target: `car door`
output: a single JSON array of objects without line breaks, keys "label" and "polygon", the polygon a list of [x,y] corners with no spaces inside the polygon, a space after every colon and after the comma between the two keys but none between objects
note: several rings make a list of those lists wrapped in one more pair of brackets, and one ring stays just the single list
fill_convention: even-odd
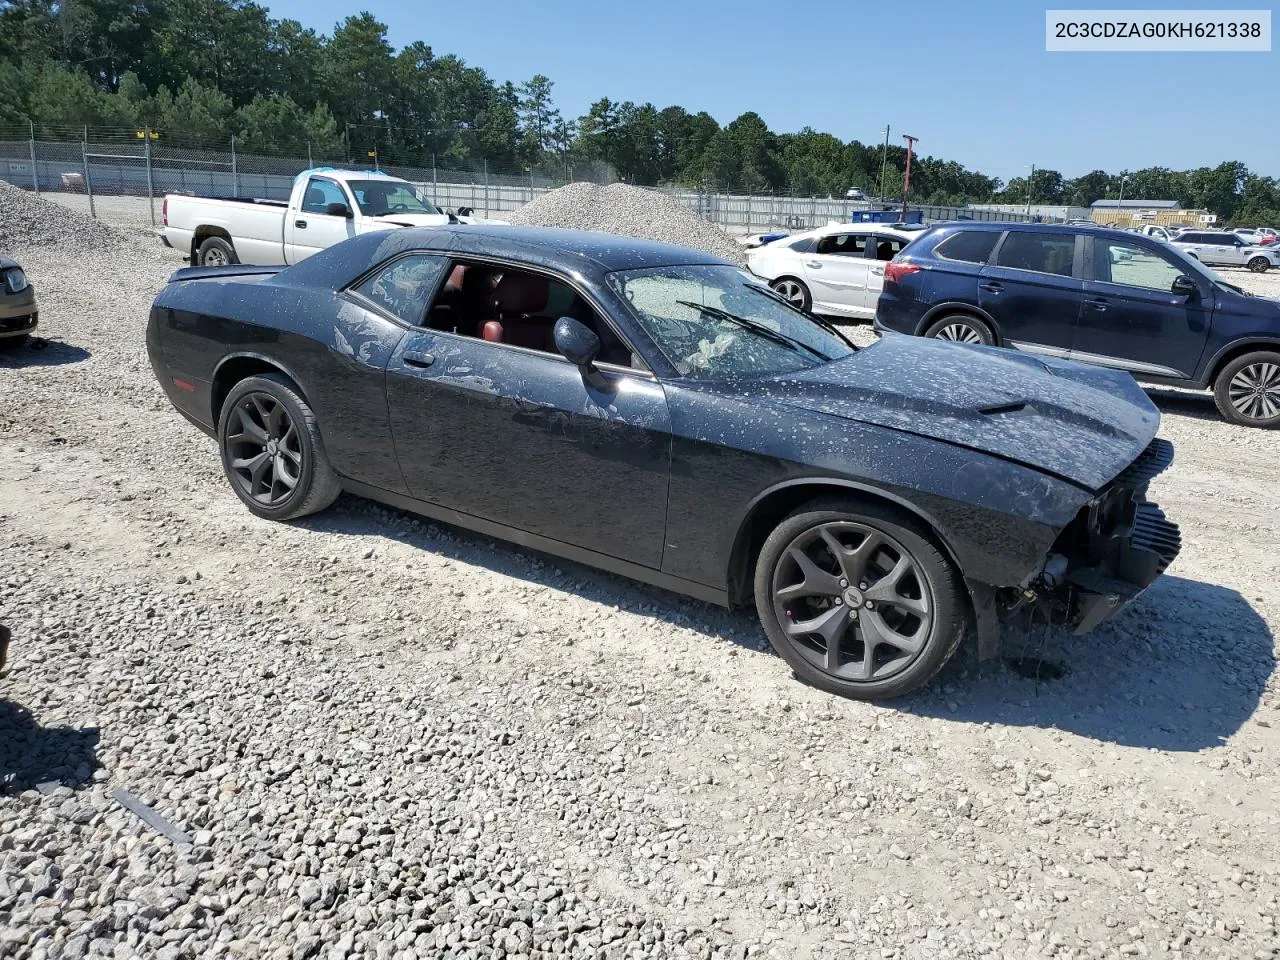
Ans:
[{"label": "car door", "polygon": [[333,205],[341,205],[354,212],[351,199],[339,183],[324,177],[312,176],[308,182],[297,210],[287,210],[285,225],[285,245],[286,261],[295,263],[355,235],[355,222],[353,217],[328,213]]},{"label": "car door", "polygon": [[805,280],[810,290],[813,312],[850,316],[873,316],[874,309],[866,306],[866,293],[869,272],[873,263],[866,258],[866,247],[871,234],[864,229],[828,234],[817,239],[813,252],[802,257]]},{"label": "car door", "polygon": [[997,336],[1007,346],[1065,357],[1070,350],[1083,301],[1083,234],[1012,229],[1001,239],[991,262],[980,271],[978,286],[979,304],[995,322]]},{"label": "car door", "polygon": [[387,366],[387,396],[398,458],[412,497],[504,526],[497,534],[522,531],[652,568],[660,568],[664,543],[671,440],[667,404],[661,384],[647,371],[599,364],[588,375],[558,354],[437,330],[419,329],[407,334]]},{"label": "car door", "polygon": [[[1088,252],[1084,305],[1071,352],[1072,359],[1128,370],[1136,375],[1186,379],[1194,373],[1207,341],[1212,311],[1211,292],[1174,259],[1166,256],[1154,245],[1095,236]],[[1174,280],[1185,276],[1198,286],[1197,294],[1174,293]]]},{"label": "car door", "polygon": [[866,246],[866,255],[870,262],[863,304],[869,316],[874,316],[884,284],[884,272],[885,264],[900,252],[910,240],[885,234],[874,234]]}]

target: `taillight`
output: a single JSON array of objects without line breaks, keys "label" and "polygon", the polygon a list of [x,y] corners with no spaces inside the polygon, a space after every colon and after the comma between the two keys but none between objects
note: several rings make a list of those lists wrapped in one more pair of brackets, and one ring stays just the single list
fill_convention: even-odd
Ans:
[{"label": "taillight", "polygon": [[886,264],[884,276],[885,282],[899,282],[905,277],[922,269],[919,265],[907,262],[890,261]]},{"label": "taillight", "polygon": [[167,227],[167,195],[162,202],[162,225]]}]

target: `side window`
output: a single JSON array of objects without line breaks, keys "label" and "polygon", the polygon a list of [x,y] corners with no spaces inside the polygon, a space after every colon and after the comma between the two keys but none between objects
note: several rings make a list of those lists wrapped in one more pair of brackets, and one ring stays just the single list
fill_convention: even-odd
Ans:
[{"label": "side window", "polygon": [[395,259],[370,276],[355,288],[358,293],[408,324],[418,325],[423,322],[428,302],[447,266],[447,261],[443,257],[420,254],[413,254]]},{"label": "side window", "polygon": [[960,231],[945,239],[934,250],[935,255],[948,260],[975,263],[986,263],[1002,233],[994,231]]},{"label": "side window", "polygon": [[865,234],[846,233],[826,236],[818,240],[815,252],[819,254],[851,256],[852,257],[864,257],[869,237]]},{"label": "side window", "polygon": [[875,259],[882,261],[889,261],[911,241],[893,237],[877,236],[873,238],[875,244],[872,254]]},{"label": "side window", "polygon": [[997,265],[1010,268],[1069,277],[1072,275],[1075,241],[1074,235],[1037,233],[1026,231],[1010,231],[998,254]]},{"label": "side window", "polygon": [[1144,247],[1119,241],[1106,240],[1094,238],[1093,277],[1099,281],[1125,285],[1167,293],[1171,293],[1174,280],[1185,271]]},{"label": "side window", "polygon": [[468,337],[525,348],[559,356],[554,339],[554,325],[560,317],[568,316],[578,320],[596,333],[602,343],[598,361],[619,366],[646,369],[643,360],[632,353],[610,325],[598,315],[592,305],[568,284],[541,274],[490,265],[455,262],[432,308],[428,324],[430,328]]},{"label": "side window", "polygon": [[324,179],[313,177],[309,181],[305,190],[301,207],[302,212],[322,215],[326,214],[328,205],[332,203],[349,204],[341,188],[335,182]]}]

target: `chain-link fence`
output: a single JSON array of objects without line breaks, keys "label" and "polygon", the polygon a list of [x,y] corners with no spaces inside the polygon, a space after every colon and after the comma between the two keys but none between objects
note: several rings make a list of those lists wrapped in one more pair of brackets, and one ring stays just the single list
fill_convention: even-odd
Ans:
[{"label": "chain-link fence", "polygon": [[[149,199],[151,223],[157,223],[160,199],[168,192],[217,197],[288,199],[296,174],[316,165],[372,166],[414,183],[441,208],[469,207],[484,217],[501,217],[544,193],[575,179],[608,184],[616,179],[606,164],[574,165],[562,160],[544,168],[499,169],[482,160],[477,168],[438,163],[434,155],[418,166],[379,164],[377,155],[352,161],[340,151],[324,151],[309,143],[293,157],[241,151],[234,137],[224,144],[170,142],[147,129],[34,126],[0,128],[0,179],[37,191],[86,194],[90,212],[96,215],[94,196],[133,196]],[[678,202],[729,231],[739,233],[804,230],[831,222],[848,222],[858,210],[895,211],[902,205],[893,203],[656,186]],[[1015,221],[1034,219],[1025,215],[964,207],[912,206],[927,221],[963,219]]]}]

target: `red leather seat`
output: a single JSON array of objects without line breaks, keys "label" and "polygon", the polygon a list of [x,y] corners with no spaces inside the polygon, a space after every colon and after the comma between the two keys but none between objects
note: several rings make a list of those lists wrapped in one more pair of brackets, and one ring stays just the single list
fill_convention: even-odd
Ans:
[{"label": "red leather seat", "polygon": [[477,336],[492,342],[503,342],[519,346],[550,352],[554,350],[553,321],[548,317],[530,316],[546,308],[549,295],[549,283],[547,279],[536,275],[516,272],[505,272],[493,291],[491,300],[492,312],[478,324]]}]

